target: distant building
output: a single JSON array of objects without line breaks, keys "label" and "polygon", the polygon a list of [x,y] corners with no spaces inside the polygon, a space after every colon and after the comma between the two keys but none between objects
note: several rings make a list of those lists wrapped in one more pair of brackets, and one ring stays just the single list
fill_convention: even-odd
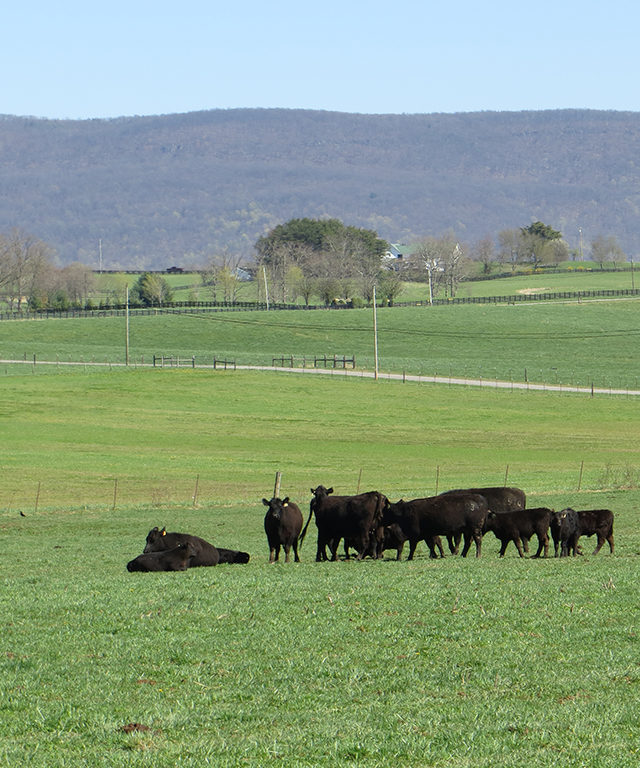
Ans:
[{"label": "distant building", "polygon": [[166,270],[167,273],[172,274],[176,274],[183,273],[184,269],[180,267],[176,266],[172,266],[167,269]]},{"label": "distant building", "polygon": [[384,254],[383,261],[388,268],[397,270],[400,266],[401,262],[409,258],[417,249],[417,245],[409,245],[402,243],[392,243]]}]

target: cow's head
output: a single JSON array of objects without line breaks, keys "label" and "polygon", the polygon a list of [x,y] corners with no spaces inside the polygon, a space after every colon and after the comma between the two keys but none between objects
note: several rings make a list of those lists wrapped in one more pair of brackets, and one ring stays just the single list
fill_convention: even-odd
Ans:
[{"label": "cow's head", "polygon": [[395,503],[391,503],[387,498],[383,509],[381,522],[383,526],[399,523],[402,518],[403,509],[405,504],[404,500],[402,499]]},{"label": "cow's head", "polygon": [[311,493],[317,498],[323,497],[333,493],[334,490],[333,487],[329,488],[319,485],[315,489],[311,488]]},{"label": "cow's head", "polygon": [[269,508],[268,515],[278,520],[282,517],[283,510],[289,505],[289,497],[286,497],[282,500],[278,498],[274,497],[270,501],[264,498],[262,500],[263,504]]},{"label": "cow's head", "polygon": [[146,543],[143,553],[148,553],[156,551],[159,549],[164,549],[164,546],[157,546],[162,544],[162,539],[166,534],[166,528],[160,529],[156,526],[147,534]]}]

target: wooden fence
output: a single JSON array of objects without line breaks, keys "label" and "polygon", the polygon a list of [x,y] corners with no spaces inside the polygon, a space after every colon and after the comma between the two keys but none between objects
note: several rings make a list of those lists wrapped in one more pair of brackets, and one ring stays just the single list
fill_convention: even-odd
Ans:
[{"label": "wooden fence", "polygon": [[[140,316],[181,313],[190,314],[236,311],[267,311],[267,305],[263,302],[174,302],[156,307],[140,307],[120,305],[94,309],[79,309],[57,310],[50,309],[0,312],[0,321],[7,320],[45,318],[78,318],[123,316],[128,312]],[[546,301],[575,300],[597,298],[640,297],[640,289],[631,289],[618,289],[569,292],[548,292],[536,294],[520,294],[504,296],[470,297],[457,297],[433,300],[433,305],[483,304],[516,304]],[[348,310],[352,308],[349,304],[339,305],[316,305],[278,304],[270,303],[269,310]],[[393,306],[430,306],[430,301],[426,300],[408,302],[392,301]]]},{"label": "wooden fence", "polygon": [[339,368],[346,369],[347,367],[356,368],[355,354],[350,357],[334,355],[329,357],[328,355],[309,357],[295,357],[292,355],[272,358],[272,367],[276,366],[293,368],[306,368],[307,366],[317,368]]}]

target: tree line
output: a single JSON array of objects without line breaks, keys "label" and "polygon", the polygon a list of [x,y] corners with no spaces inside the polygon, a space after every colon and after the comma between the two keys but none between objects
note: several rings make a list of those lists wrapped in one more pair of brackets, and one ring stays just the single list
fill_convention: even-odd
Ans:
[{"label": "tree line", "polygon": [[[377,300],[391,304],[401,292],[403,281],[428,283],[428,295],[431,300],[439,296],[454,297],[461,281],[479,272],[487,277],[497,269],[513,273],[524,267],[534,270],[585,256],[581,249],[571,251],[559,231],[538,220],[525,227],[502,230],[495,239],[489,235],[470,245],[459,239],[453,231],[420,239],[396,258],[391,257],[389,244],[371,230],[346,225],[338,219],[296,218],[277,226],[255,242],[255,262],[247,265],[241,255],[226,250],[213,252],[202,257],[202,264],[191,269],[200,273],[202,284],[214,301],[233,302],[237,300],[241,281],[252,276],[258,288],[258,300],[295,304],[300,298],[308,305],[315,296],[325,304],[340,303],[362,306],[371,302],[375,293]],[[95,272],[78,261],[61,268],[55,266],[55,254],[49,245],[18,228],[0,236],[0,295],[10,310],[90,308],[97,288]],[[139,277],[129,292],[130,303],[143,306],[160,306],[173,301],[173,290],[160,274],[147,272]],[[626,257],[615,236],[598,235],[590,243],[589,256],[603,268],[605,263],[625,261]],[[111,297],[118,303],[124,303],[124,294]]]}]

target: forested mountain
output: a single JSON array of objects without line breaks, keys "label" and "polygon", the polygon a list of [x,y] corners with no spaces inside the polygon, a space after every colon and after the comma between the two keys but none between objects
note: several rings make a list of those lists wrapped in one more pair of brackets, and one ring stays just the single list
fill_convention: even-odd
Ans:
[{"label": "forested mountain", "polygon": [[585,247],[598,234],[615,235],[628,256],[640,253],[640,113],[577,110],[406,115],[366,115],[304,110],[234,109],[148,117],[69,121],[0,116],[0,233],[17,226],[54,246],[62,264],[77,260],[97,267],[100,240],[105,268],[158,268],[199,263],[221,248],[251,256],[256,239],[274,226],[295,217],[335,217],[350,225],[369,228],[393,243],[452,230],[465,243],[540,220],[561,231],[571,247],[577,247],[581,228]]}]

